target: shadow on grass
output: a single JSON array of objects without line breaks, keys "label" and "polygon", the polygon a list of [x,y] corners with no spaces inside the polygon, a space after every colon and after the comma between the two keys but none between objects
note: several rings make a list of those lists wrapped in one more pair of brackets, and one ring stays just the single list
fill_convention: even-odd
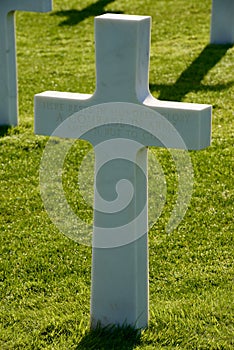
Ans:
[{"label": "shadow on grass", "polygon": [[76,350],[95,350],[99,349],[106,350],[129,350],[134,349],[135,346],[140,344],[140,340],[141,336],[140,332],[129,326],[125,327],[118,327],[112,326],[114,327],[110,327],[104,328],[98,327],[94,330],[90,330],[82,339],[76,348]]},{"label": "shadow on grass", "polygon": [[202,82],[203,79],[212,68],[224,57],[226,53],[233,45],[207,45],[199,55],[185,71],[180,75],[175,84],[171,85],[161,84],[150,84],[150,88],[151,92],[156,91],[160,92],[158,99],[163,100],[167,100],[182,101],[186,94],[192,91],[196,92],[199,91],[220,91],[234,85],[234,81],[230,82],[227,84],[207,85],[203,85]]},{"label": "shadow on grass", "polygon": [[93,16],[97,16],[102,14],[106,12],[105,10],[105,6],[115,1],[116,0],[100,0],[95,3],[92,4],[81,10],[72,9],[68,10],[58,11],[51,14],[54,15],[61,17],[65,17],[68,18],[64,20],[58,25],[60,26],[64,26],[68,25],[69,26],[73,26],[78,24],[87,18]]},{"label": "shadow on grass", "polygon": [[12,128],[11,126],[3,125],[4,126],[0,126],[0,137],[3,137],[9,135],[10,132]]}]

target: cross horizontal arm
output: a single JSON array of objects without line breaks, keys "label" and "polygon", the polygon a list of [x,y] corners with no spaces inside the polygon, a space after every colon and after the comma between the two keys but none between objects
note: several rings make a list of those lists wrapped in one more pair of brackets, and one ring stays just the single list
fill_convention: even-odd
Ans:
[{"label": "cross horizontal arm", "polygon": [[[141,125],[141,122],[154,132],[162,126],[162,120],[157,119],[155,113],[155,119],[152,119],[152,112],[150,119],[148,110],[149,108],[158,113],[173,125],[183,140],[187,148],[193,150],[202,149],[210,145],[211,131],[211,106],[202,104],[181,103],[166,101],[161,101],[153,98],[149,95],[147,99],[142,103],[135,103],[136,106],[149,107],[136,111],[134,115],[125,114],[124,123],[136,126]],[[73,114],[91,106],[100,104],[92,95],[86,94],[66,93],[50,91],[35,95],[35,133],[43,135],[51,135],[60,124],[69,118]],[[150,139],[145,140],[145,146],[160,146],[155,142],[155,138]],[[76,124],[76,128],[77,135],[84,129],[85,120],[80,125]],[[123,116],[117,114],[116,112],[112,122],[116,122],[123,120]],[[99,112],[99,124],[103,120],[107,120],[105,115],[101,116]],[[87,126],[90,127],[88,119]],[[64,137],[69,137],[69,135],[64,135]],[[93,120],[93,126],[96,124]]]},{"label": "cross horizontal arm", "polygon": [[13,11],[17,11],[38,12],[48,12],[52,10],[52,0],[37,0],[39,1],[31,0],[19,0],[21,1],[13,0],[2,1],[0,3],[0,13],[7,13]]},{"label": "cross horizontal arm", "polygon": [[[147,107],[160,114],[168,123],[172,124],[184,141],[187,149],[201,149],[206,147],[210,144],[211,122],[211,106],[207,105],[160,101],[152,97],[149,91],[148,80],[150,24],[150,17],[146,16],[134,16],[106,14],[95,18],[96,67],[97,74],[96,85],[96,90],[93,95],[85,94],[54,92],[45,92],[35,96],[35,132],[38,134],[51,135],[56,128],[71,115],[91,106],[107,103],[119,102],[139,105]],[[129,123],[137,124],[137,120],[142,119],[147,124],[146,113],[128,116]],[[152,139],[149,139],[144,141],[146,146],[155,145],[160,145]],[[156,131],[160,126],[156,117],[151,126]],[[176,145],[171,142],[172,147]]]}]

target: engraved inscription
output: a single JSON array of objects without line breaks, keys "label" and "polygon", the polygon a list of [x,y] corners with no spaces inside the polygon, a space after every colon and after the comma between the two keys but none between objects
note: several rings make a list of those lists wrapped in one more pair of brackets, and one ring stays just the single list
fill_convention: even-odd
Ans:
[{"label": "engraved inscription", "polygon": [[38,99],[38,108],[48,111],[54,111],[63,112],[70,115],[76,112],[77,112],[83,108],[85,107],[83,106],[78,103],[73,104],[66,102],[59,102],[46,100],[42,100]]}]

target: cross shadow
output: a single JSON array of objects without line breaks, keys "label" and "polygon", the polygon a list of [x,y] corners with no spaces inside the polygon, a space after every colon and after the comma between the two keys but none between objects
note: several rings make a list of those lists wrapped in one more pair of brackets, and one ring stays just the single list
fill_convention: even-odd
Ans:
[{"label": "cross shadow", "polygon": [[[92,4],[81,10],[72,9],[68,10],[58,11],[51,14],[51,15],[55,15],[61,17],[66,17],[66,19],[62,21],[59,25],[60,26],[64,26],[68,25],[69,26],[73,26],[78,24],[84,20],[89,17],[94,17],[102,14],[106,12],[105,10],[105,6],[115,1],[116,0],[100,0],[95,3]],[[123,12],[118,12],[121,13]]]},{"label": "cross shadow", "polygon": [[108,327],[104,328],[98,327],[94,330],[90,330],[82,339],[78,345],[77,344],[76,350],[89,350],[93,349],[94,350],[98,349],[107,350],[131,350],[135,348],[135,346],[140,344],[140,339],[141,335],[139,331],[129,326],[124,327]]},{"label": "cross shadow", "polygon": [[199,55],[183,73],[179,77],[176,82],[172,85],[162,84],[150,84],[150,88],[151,92],[158,91],[160,92],[158,99],[165,100],[182,101],[186,94],[192,91],[196,92],[199,91],[220,91],[228,88],[234,85],[234,80],[226,84],[204,85],[202,82],[203,79],[207,74],[222,58],[226,53],[233,45],[214,45],[208,44],[202,51]]},{"label": "cross shadow", "polygon": [[11,128],[12,130],[12,127],[11,126],[3,125],[1,126],[0,127],[0,137],[3,137],[8,135]]}]

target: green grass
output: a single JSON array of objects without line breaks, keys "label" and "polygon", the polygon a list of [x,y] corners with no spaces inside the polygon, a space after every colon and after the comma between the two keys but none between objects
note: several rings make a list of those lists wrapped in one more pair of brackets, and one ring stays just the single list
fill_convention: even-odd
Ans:
[{"label": "green grass", "polygon": [[[234,349],[234,328],[233,211],[233,155],[234,134],[233,111],[234,89],[234,47],[209,46],[210,14],[211,1],[160,0],[98,1],[54,0],[54,10],[51,14],[17,13],[17,47],[20,126],[13,128],[0,128],[0,213],[1,242],[0,247],[0,293],[1,297],[0,316],[0,350],[33,349],[63,350],[74,349],[148,349]],[[206,150],[190,153],[193,163],[195,179],[192,199],[186,215],[176,230],[167,235],[165,225],[176,197],[176,179],[172,162],[167,151],[159,150],[157,154],[166,175],[168,190],[166,205],[160,218],[149,233],[150,297],[150,323],[148,328],[139,335],[130,329],[101,330],[89,331],[89,314],[91,255],[91,248],[78,244],[62,235],[54,226],[48,217],[40,197],[39,178],[39,166],[47,138],[33,135],[33,95],[45,90],[72,91],[92,94],[95,84],[94,36],[93,17],[104,12],[152,15],[150,85],[153,95],[162,99],[213,104],[212,145]],[[80,153],[79,164],[89,146],[79,142]],[[77,175],[77,168],[71,158],[74,169],[68,171],[71,177]]]}]

